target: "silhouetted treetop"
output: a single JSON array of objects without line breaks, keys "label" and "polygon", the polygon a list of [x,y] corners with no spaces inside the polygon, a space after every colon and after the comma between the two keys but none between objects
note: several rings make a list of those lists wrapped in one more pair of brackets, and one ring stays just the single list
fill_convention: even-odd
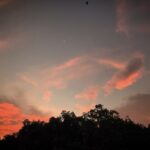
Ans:
[{"label": "silhouetted treetop", "polygon": [[95,108],[85,113],[81,116],[76,116],[74,112],[67,111],[63,110],[60,115],[61,116],[55,117],[50,117],[49,122],[37,121],[30,121],[27,119],[23,121],[23,126],[18,132],[11,135],[6,135],[3,140],[0,141],[0,149],[4,149],[27,150],[74,150],[78,149],[85,150],[111,150],[109,149],[122,150],[145,149],[150,147],[150,141],[149,143],[150,135],[150,125],[146,127],[142,125],[134,123],[129,117],[122,119],[117,111],[113,110],[109,110],[105,108],[100,104],[95,106]]}]

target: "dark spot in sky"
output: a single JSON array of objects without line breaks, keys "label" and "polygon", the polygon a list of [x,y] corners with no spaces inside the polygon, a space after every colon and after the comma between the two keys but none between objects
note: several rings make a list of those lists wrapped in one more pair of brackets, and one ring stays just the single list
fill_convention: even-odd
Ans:
[{"label": "dark spot in sky", "polygon": [[84,3],[87,5],[90,3],[87,1]]}]

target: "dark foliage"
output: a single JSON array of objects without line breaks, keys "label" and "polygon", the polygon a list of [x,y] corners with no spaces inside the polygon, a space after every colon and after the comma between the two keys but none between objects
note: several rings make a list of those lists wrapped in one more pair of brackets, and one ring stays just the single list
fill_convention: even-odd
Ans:
[{"label": "dark foliage", "polygon": [[7,150],[7,149],[22,150],[81,150],[113,150],[111,149],[118,150],[149,149],[150,145],[150,126],[146,127],[142,125],[134,123],[131,119],[127,118],[125,120],[121,119],[119,115],[116,111],[103,108],[102,105],[96,105],[95,108],[86,113],[81,116],[77,116],[72,112],[66,111],[62,111],[61,115],[56,118],[54,117],[50,118],[49,122],[47,123],[39,121],[34,121],[30,122],[29,120],[24,120],[22,130],[21,128],[19,132],[12,135],[8,135],[4,137],[4,139],[0,141],[0,149]]}]

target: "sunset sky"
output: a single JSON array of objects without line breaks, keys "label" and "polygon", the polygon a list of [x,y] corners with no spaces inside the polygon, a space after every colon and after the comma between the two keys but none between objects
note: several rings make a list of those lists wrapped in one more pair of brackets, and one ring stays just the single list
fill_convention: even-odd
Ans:
[{"label": "sunset sky", "polygon": [[22,120],[26,118],[33,120],[47,120],[51,116],[58,116],[62,110],[67,110],[74,111],[78,116],[89,110],[99,103],[110,109],[114,109],[119,111],[122,117],[129,115],[134,121],[147,125],[150,121],[150,0],[89,0],[89,4],[86,6],[86,0],[0,0],[0,136],[17,131],[18,131],[22,124]]}]

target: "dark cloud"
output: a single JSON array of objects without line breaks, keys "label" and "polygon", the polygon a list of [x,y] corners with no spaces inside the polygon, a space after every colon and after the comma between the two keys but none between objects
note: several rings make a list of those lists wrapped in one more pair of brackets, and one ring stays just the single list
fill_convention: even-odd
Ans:
[{"label": "dark cloud", "polygon": [[137,57],[133,58],[133,59],[129,61],[124,71],[120,72],[120,76],[124,77],[123,78],[130,75],[135,72],[139,70],[143,67],[143,59],[140,57]]},{"label": "dark cloud", "polygon": [[150,1],[146,0],[118,0],[117,3],[117,11],[116,9],[117,15],[117,27],[116,31],[122,33],[123,33],[128,36],[133,33],[150,33]]},{"label": "dark cloud", "polygon": [[114,74],[114,75],[110,81],[108,81],[105,87],[106,93],[108,93],[108,94],[114,89],[122,90],[123,89],[131,85],[138,80],[142,73],[142,69],[144,65],[143,61],[143,57],[141,56],[137,56],[139,57],[135,57],[130,60],[125,66],[125,67]]},{"label": "dark cloud", "polygon": [[119,108],[118,109],[119,113],[120,111],[121,116],[128,116],[135,121],[139,123],[142,123],[146,125],[150,123],[150,94],[144,93],[142,94],[137,94],[132,96],[128,98],[128,100],[127,104]]}]

